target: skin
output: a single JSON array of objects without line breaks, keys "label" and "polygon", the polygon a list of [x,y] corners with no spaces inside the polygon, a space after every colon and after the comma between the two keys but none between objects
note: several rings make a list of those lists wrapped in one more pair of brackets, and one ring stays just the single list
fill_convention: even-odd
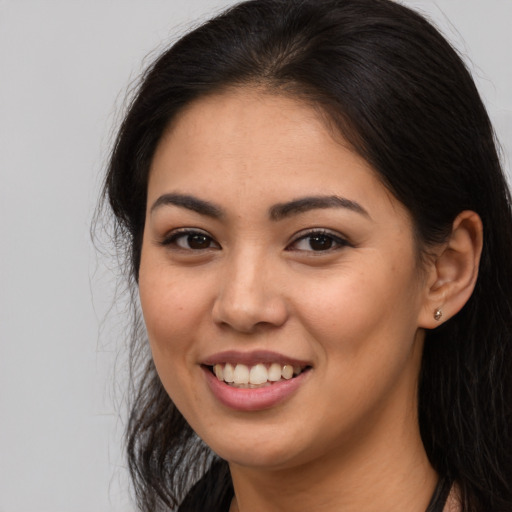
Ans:
[{"label": "skin", "polygon": [[[437,325],[432,318],[435,300],[447,302],[443,320],[460,307],[446,299],[446,285],[433,268],[420,267],[409,214],[381,183],[368,163],[332,134],[314,109],[296,100],[251,89],[234,89],[192,102],[174,121],[160,142],[152,162],[148,187],[148,204],[139,277],[140,297],[154,361],[165,389],[194,430],[214,451],[229,462],[236,493],[231,510],[240,512],[301,510],[358,512],[425,511],[438,478],[428,462],[419,434],[416,392],[425,328]],[[208,386],[201,363],[213,354],[228,350],[247,352],[261,349],[308,362],[312,368],[297,391],[285,401],[268,409],[249,412],[236,411],[219,403]],[[309,196],[344,197],[353,207],[335,206],[295,211],[277,220],[268,216],[271,207]],[[160,199],[165,194],[181,194],[209,202],[221,213],[217,218]],[[328,249],[312,251],[310,230],[323,230],[318,240]],[[189,238],[190,229],[207,236]],[[462,234],[461,238],[470,244],[474,237]]]}]

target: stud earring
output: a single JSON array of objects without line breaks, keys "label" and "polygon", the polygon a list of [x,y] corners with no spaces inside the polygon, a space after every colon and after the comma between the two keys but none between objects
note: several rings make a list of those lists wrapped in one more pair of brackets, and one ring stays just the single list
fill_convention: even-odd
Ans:
[{"label": "stud earring", "polygon": [[436,308],[436,310],[434,312],[433,316],[436,321],[439,321],[441,318],[443,314],[441,308]]}]

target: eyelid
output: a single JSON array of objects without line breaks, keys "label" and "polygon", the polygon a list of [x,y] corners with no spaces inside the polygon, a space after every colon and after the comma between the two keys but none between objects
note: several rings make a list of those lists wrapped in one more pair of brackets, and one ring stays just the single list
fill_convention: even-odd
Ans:
[{"label": "eyelid", "polygon": [[[292,239],[287,245],[285,250],[290,251],[296,250],[302,252],[308,252],[320,254],[325,253],[329,253],[347,246],[352,246],[347,237],[336,231],[325,228],[309,228],[295,234]],[[186,227],[174,229],[167,233],[158,241],[159,245],[167,247],[173,245],[176,250],[199,252],[215,249],[221,249],[220,245],[210,233],[200,228]],[[331,239],[335,246],[324,250],[316,250],[295,249],[293,246],[302,240],[316,236],[322,236]],[[203,249],[184,248],[175,243],[179,238],[194,235],[202,235],[209,239],[211,246]]]},{"label": "eyelid", "polygon": [[[214,249],[221,249],[220,245],[211,234],[204,230],[200,228],[186,227],[176,228],[165,234],[163,238],[159,242],[160,245],[167,247],[174,245],[177,250],[189,251],[194,252],[199,252]],[[179,246],[175,243],[177,239],[193,235],[201,235],[209,238],[211,242],[214,246],[203,249],[189,249],[183,248]]]},{"label": "eyelid", "polygon": [[337,247],[327,249],[323,251],[307,250],[294,249],[303,252],[309,252],[318,254],[327,253],[352,245],[347,237],[336,231],[325,228],[310,228],[296,234],[286,248],[288,251],[294,250],[293,245],[309,237],[313,237],[315,235],[324,236],[333,240]]}]

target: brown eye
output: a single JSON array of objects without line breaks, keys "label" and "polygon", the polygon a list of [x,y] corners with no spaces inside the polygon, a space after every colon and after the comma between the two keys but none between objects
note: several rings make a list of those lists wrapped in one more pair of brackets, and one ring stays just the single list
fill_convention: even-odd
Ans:
[{"label": "brown eye", "polygon": [[161,243],[162,245],[169,246],[176,246],[177,248],[192,251],[199,251],[211,249],[220,249],[219,244],[210,236],[207,233],[200,231],[187,230],[183,231],[182,230],[173,233]]},{"label": "brown eye", "polygon": [[322,251],[327,250],[332,248],[333,244],[333,238],[323,235],[316,235],[309,237],[309,245],[313,251]]},{"label": "brown eye", "polygon": [[186,237],[182,237],[187,239],[188,248],[197,250],[210,248],[211,242],[211,238],[206,235],[200,234],[191,234]]},{"label": "brown eye", "polygon": [[298,237],[287,249],[288,250],[306,252],[322,252],[333,251],[350,245],[348,241],[336,234],[329,231],[315,230]]}]

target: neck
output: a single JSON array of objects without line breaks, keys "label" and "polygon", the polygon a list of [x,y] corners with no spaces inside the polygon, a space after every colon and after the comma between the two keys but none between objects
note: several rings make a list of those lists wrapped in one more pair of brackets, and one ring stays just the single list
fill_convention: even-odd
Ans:
[{"label": "neck", "polygon": [[384,435],[381,428],[365,434],[359,446],[349,449],[331,450],[313,462],[286,468],[249,468],[230,464],[236,497],[229,512],[273,512],[314,510],[318,512],[395,512],[402,509],[411,512],[425,512],[437,482],[437,475],[430,465],[422,444],[418,428],[411,428],[411,421],[403,421],[398,433],[395,425],[393,436]]}]

